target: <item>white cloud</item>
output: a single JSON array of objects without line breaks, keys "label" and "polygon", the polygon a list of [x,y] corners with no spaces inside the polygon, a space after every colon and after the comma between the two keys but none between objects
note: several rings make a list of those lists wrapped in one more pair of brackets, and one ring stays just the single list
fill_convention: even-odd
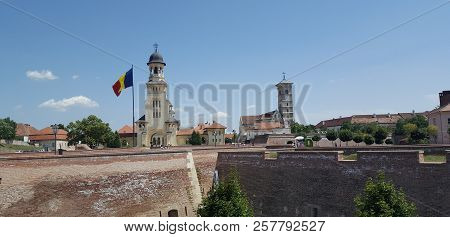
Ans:
[{"label": "white cloud", "polygon": [[228,117],[228,114],[224,112],[218,111],[220,112],[218,112],[214,115],[218,118],[224,118]]},{"label": "white cloud", "polygon": [[43,70],[39,71],[35,70],[29,70],[27,71],[26,72],[26,76],[31,79],[34,80],[54,80],[58,78],[57,76],[53,74],[50,70]]},{"label": "white cloud", "polygon": [[72,79],[76,80],[79,79],[79,75],[74,75],[73,74]]},{"label": "white cloud", "polygon": [[88,108],[92,108],[97,107],[100,105],[95,101],[94,101],[87,97],[83,96],[76,96],[67,99],[65,98],[61,100],[56,101],[53,99],[51,99],[40,104],[39,107],[42,108],[50,108],[55,109],[61,111],[66,111],[68,107],[77,106]]}]

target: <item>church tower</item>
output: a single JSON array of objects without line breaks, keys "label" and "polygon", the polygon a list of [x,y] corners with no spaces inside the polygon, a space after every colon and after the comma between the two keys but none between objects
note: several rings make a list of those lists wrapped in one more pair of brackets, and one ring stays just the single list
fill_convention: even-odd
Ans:
[{"label": "church tower", "polygon": [[276,85],[278,92],[278,110],[282,116],[285,128],[289,128],[293,122],[294,118],[293,103],[292,89],[292,85],[293,83],[286,79],[286,75],[287,74],[283,73],[283,80]]},{"label": "church tower", "polygon": [[147,95],[145,106],[145,115],[137,122],[139,130],[138,143],[141,146],[159,146],[176,145],[176,132],[179,127],[179,122],[175,118],[175,113],[172,105],[168,99],[167,94],[168,86],[165,80],[164,72],[166,64],[162,56],[158,51],[158,45],[154,44],[155,50],[151,55],[147,64],[150,72],[148,82],[146,83]]}]

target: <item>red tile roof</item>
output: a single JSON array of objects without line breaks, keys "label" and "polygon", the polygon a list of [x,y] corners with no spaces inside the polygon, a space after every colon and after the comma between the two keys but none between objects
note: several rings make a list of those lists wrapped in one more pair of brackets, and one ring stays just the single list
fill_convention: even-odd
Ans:
[{"label": "red tile roof", "polygon": [[38,132],[39,131],[35,128],[28,124],[18,123],[16,127],[16,136],[29,136]]},{"label": "red tile roof", "polygon": [[[34,134],[30,135],[30,138],[29,136],[30,141],[35,141],[54,140],[55,138],[55,137],[53,133],[53,129],[51,127],[47,127],[39,131]],[[58,129],[56,137],[57,140],[67,140],[67,131],[66,131],[62,129]]]},{"label": "red tile roof", "polygon": [[118,133],[121,134],[131,134],[133,133],[133,129],[132,126],[126,125],[125,125],[120,129],[119,128]]}]

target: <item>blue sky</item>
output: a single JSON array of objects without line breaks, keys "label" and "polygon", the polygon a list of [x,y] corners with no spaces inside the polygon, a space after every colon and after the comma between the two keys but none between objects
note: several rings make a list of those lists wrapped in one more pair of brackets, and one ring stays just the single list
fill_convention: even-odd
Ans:
[{"label": "blue sky", "polygon": [[[264,86],[277,83],[282,78],[281,73],[286,72],[289,77],[445,2],[441,0],[369,1],[346,0],[342,1],[323,0],[309,1],[85,1],[5,1],[26,11],[120,58],[108,55],[4,4],[0,0],[0,46],[1,84],[0,117],[9,116],[18,122],[30,123],[39,129],[54,123],[68,123],[91,114],[97,115],[117,129],[131,121],[131,91],[125,91],[118,99],[110,88],[119,76],[130,68],[130,62],[135,65],[135,84],[144,84],[148,78],[146,63],[156,41],[167,63],[165,74],[170,87],[186,83],[197,87],[203,85],[236,85],[240,87],[250,84]],[[296,88],[297,96],[304,85],[311,85],[302,109],[307,122],[314,124],[324,119],[355,114],[389,113],[432,110],[438,103],[438,92],[449,89],[450,67],[450,8],[449,4],[354,50],[295,78],[291,78]],[[219,120],[229,127],[237,129],[241,113],[252,114],[253,99],[244,105],[237,91],[233,95],[232,112],[226,110],[227,97],[221,93],[213,104],[219,114]],[[177,107],[183,128],[193,122]],[[196,115],[205,111],[193,100],[185,103],[196,107]],[[270,107],[261,110],[275,109],[276,97],[271,97]],[[173,91],[169,97],[174,100]]]}]

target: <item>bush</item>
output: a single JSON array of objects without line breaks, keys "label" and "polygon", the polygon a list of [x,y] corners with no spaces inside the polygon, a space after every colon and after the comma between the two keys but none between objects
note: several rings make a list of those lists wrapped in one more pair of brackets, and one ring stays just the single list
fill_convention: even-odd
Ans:
[{"label": "bush", "polygon": [[364,141],[366,145],[370,145],[374,144],[375,140],[374,140],[373,136],[369,135],[367,135],[364,137]]},{"label": "bush", "polygon": [[199,133],[195,131],[194,130],[190,138],[189,139],[189,144],[194,145],[201,145],[202,143],[202,139]]},{"label": "bush", "polygon": [[386,139],[385,142],[387,144],[393,144],[393,140],[391,139]]},{"label": "bush", "polygon": [[364,139],[364,138],[363,134],[359,133],[355,134],[353,137],[353,141],[357,144],[361,143]]},{"label": "bush", "polygon": [[334,142],[337,138],[337,134],[336,131],[332,130],[328,130],[326,134],[326,138],[330,141]]},{"label": "bush", "polygon": [[371,177],[366,183],[363,193],[357,196],[354,200],[356,208],[356,215],[360,217],[403,217],[416,216],[416,208],[414,204],[406,199],[406,196],[402,190],[397,190],[393,183],[389,181],[386,181],[383,173],[379,173],[375,181]]},{"label": "bush", "polygon": [[351,141],[353,138],[353,133],[349,130],[345,129],[341,129],[343,130],[340,130],[338,136],[340,140],[347,143],[348,146],[348,141]]},{"label": "bush", "polygon": [[202,202],[199,207],[197,211],[197,215],[203,217],[249,217],[253,216],[253,211],[244,192],[242,191],[238,176],[236,171],[232,171],[228,176],[224,182],[219,182],[217,186],[216,184],[213,188],[208,194],[206,198]]}]

